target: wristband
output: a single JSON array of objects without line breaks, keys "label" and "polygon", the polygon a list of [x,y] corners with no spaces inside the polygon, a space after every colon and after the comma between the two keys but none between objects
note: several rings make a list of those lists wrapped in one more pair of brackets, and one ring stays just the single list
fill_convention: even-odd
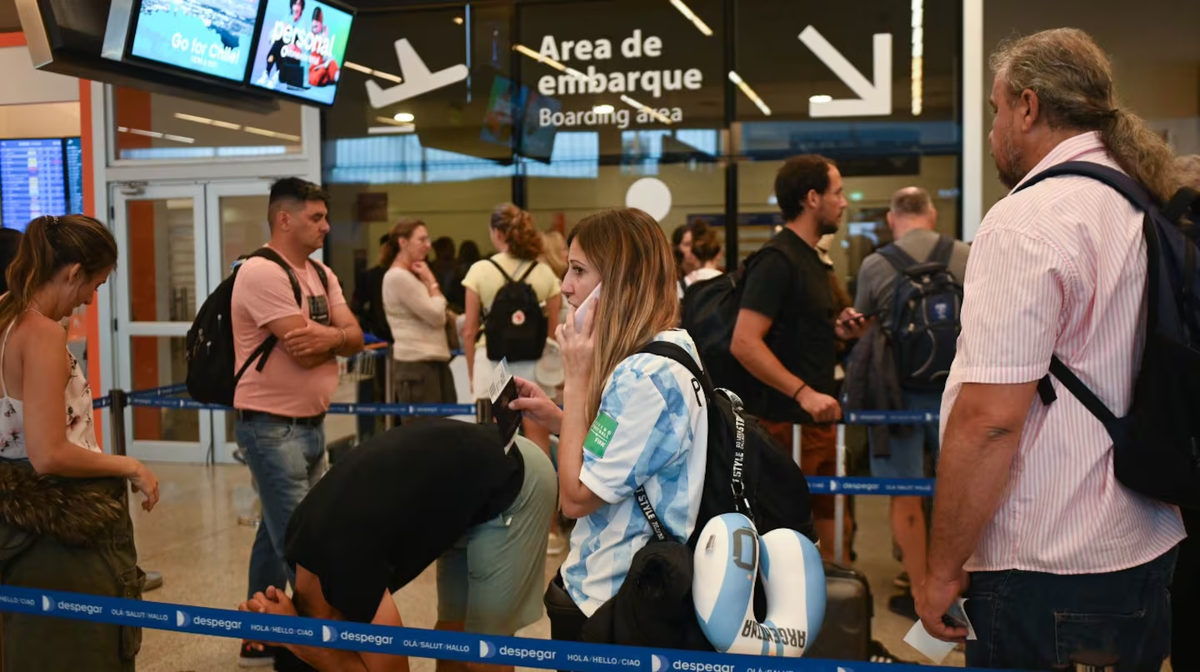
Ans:
[{"label": "wristband", "polygon": [[791,397],[793,401],[796,401],[797,396],[807,387],[807,383],[802,383],[796,390]]},{"label": "wristband", "polygon": [[335,349],[341,349],[345,344],[347,340],[346,332],[344,328],[339,328],[341,335],[341,341]]}]

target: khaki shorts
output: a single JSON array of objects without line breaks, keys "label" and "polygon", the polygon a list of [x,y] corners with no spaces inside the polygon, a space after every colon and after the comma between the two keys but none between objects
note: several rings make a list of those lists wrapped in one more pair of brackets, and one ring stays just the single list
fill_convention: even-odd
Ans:
[{"label": "khaki shorts", "polygon": [[513,449],[520,450],[524,463],[524,483],[514,503],[500,516],[473,528],[437,561],[438,621],[453,623],[463,622],[466,632],[510,637],[518,630],[539,620],[543,609],[542,598],[546,583],[545,575],[546,551],[550,519],[557,502],[557,477],[549,459],[536,444],[518,435]]}]

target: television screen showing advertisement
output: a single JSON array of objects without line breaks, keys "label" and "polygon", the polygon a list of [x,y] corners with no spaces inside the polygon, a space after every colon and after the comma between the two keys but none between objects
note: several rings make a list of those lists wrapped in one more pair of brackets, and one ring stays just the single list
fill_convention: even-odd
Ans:
[{"label": "television screen showing advertisement", "polygon": [[202,74],[240,82],[244,80],[253,45],[253,39],[262,0],[142,0],[136,14],[130,55]]},{"label": "television screen showing advertisement", "polygon": [[335,98],[353,17],[349,12],[318,0],[265,0],[262,26],[250,74],[250,84],[321,105],[331,105]]}]

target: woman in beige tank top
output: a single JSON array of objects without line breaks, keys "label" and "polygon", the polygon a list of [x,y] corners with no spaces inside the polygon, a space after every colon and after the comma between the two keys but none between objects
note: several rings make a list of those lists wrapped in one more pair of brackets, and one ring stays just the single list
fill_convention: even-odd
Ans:
[{"label": "woman in beige tank top", "polygon": [[[0,510],[0,576],[4,585],[139,599],[145,576],[137,566],[127,499],[127,480],[143,495],[142,507],[149,512],[158,501],[158,479],[145,465],[132,458],[102,453],[96,440],[92,416],[92,392],[79,366],[67,349],[66,333],[60,322],[80,305],[89,304],[116,264],[117,246],[111,234],[100,222],[82,215],[37,218],[28,227],[8,272],[9,292],[0,297],[0,499],[8,500]],[[141,640],[140,628],[7,613],[2,615],[2,669],[132,671]]]}]

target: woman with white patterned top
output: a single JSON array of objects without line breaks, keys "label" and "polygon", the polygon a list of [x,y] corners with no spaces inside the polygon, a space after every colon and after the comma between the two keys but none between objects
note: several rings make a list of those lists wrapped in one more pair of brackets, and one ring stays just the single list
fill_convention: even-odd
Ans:
[{"label": "woman with white patterned top", "polygon": [[[145,575],[138,569],[127,500],[126,480],[145,496],[141,506],[149,512],[158,501],[158,479],[145,465],[132,458],[101,453],[93,427],[91,390],[76,360],[67,349],[66,333],[60,322],[81,305],[89,304],[116,264],[118,246],[102,223],[82,215],[37,218],[29,225],[8,272],[9,292],[0,297],[0,488],[0,567],[4,585],[93,594],[138,599]],[[59,669],[133,671],[141,637],[139,628],[15,614],[3,614],[3,669]]]}]

